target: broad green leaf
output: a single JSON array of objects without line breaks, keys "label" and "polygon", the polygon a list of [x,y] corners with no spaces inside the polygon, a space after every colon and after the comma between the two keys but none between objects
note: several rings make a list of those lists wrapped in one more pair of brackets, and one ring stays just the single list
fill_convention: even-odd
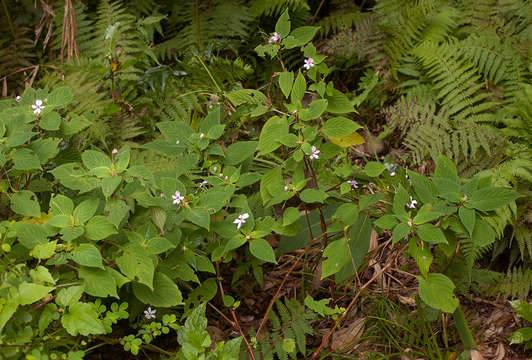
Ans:
[{"label": "broad green leaf", "polygon": [[294,83],[290,97],[292,103],[295,104],[301,104],[301,102],[304,96],[306,90],[306,88],[307,90],[305,77],[303,75],[299,70],[298,73],[294,82]]},{"label": "broad green leaf", "polygon": [[31,223],[27,223],[19,222],[14,225],[13,228],[15,231],[19,241],[22,245],[28,249],[32,249],[36,246],[40,244],[48,244],[47,234],[43,227],[39,225]]},{"label": "broad green leaf", "polygon": [[511,203],[521,196],[520,194],[511,189],[505,188],[490,187],[488,188],[484,188],[477,190],[472,193],[471,198],[464,204],[469,208],[473,208],[482,211],[491,211],[507,205]]},{"label": "broad green leaf", "polygon": [[402,185],[399,185],[393,200],[393,211],[396,216],[402,219],[406,220],[408,217],[408,215],[406,211],[405,206],[407,203],[410,203],[410,197],[407,192]]},{"label": "broad green leaf", "polygon": [[[39,324],[39,336],[43,337],[44,332],[47,328],[54,320],[58,320],[60,317],[60,313],[57,311],[58,309],[57,305],[53,303],[49,303],[44,306],[44,308],[39,317],[38,326]],[[1,326],[0,329],[1,331]]]},{"label": "broad green leaf", "polygon": [[395,227],[398,223],[395,217],[391,215],[384,215],[375,221],[375,225],[382,229],[391,229]]},{"label": "broad green leaf", "polygon": [[102,189],[103,195],[107,198],[111,196],[117,188],[119,184],[120,184],[122,180],[122,176],[111,176],[103,179],[102,180]]},{"label": "broad green leaf", "polygon": [[459,303],[458,299],[454,296],[453,292],[455,287],[454,283],[445,275],[437,273],[430,273],[426,279],[420,276],[417,277],[419,282],[418,292],[422,300],[431,307],[449,313],[454,312]]},{"label": "broad green leaf", "polygon": [[90,170],[101,167],[111,168],[111,161],[107,155],[102,152],[93,150],[88,150],[82,153],[82,158],[83,164]]},{"label": "broad green leaf", "polygon": [[339,138],[329,138],[329,139],[332,143],[337,145],[343,148],[346,148],[352,146],[360,145],[365,143],[365,139],[361,135],[356,132],[353,132],[353,133],[343,137]]},{"label": "broad green leaf", "polygon": [[424,176],[416,172],[407,169],[407,173],[412,184],[417,197],[421,202],[425,204],[434,203],[438,194],[438,191],[435,185],[428,179]]},{"label": "broad green leaf", "polygon": [[81,244],[76,248],[74,250],[71,255],[73,261],[81,265],[89,267],[95,267],[103,269],[102,257],[98,248],[91,244],[85,244]]},{"label": "broad green leaf", "polygon": [[59,149],[58,145],[62,139],[56,138],[48,138],[42,139],[42,138],[31,142],[29,146],[34,152],[38,157],[41,164],[45,164],[48,160],[55,157],[59,153]]},{"label": "broad green leaf", "polygon": [[288,11],[288,7],[281,15],[278,20],[275,26],[275,30],[281,38],[283,38],[287,36],[290,32],[291,25]]},{"label": "broad green leaf", "polygon": [[527,343],[531,341],[532,339],[532,327],[524,327],[515,331],[509,336],[508,340],[510,345],[515,344]]},{"label": "broad green leaf", "polygon": [[424,241],[430,244],[434,244],[443,243],[448,244],[447,240],[444,234],[441,229],[432,224],[426,223],[417,227],[417,233],[420,238]]},{"label": "broad green leaf", "polygon": [[225,154],[226,158],[225,164],[230,165],[237,165],[241,163],[248,158],[252,156],[256,150],[259,143],[255,141],[241,141],[233,144],[228,147]]},{"label": "broad green leaf", "polygon": [[523,300],[519,299],[519,300],[510,301],[510,303],[515,312],[527,321],[532,323],[532,305],[529,303]]},{"label": "broad green leaf", "polygon": [[422,243],[419,248],[416,243],[417,242],[416,238],[411,238],[409,242],[409,247],[408,247],[410,255],[414,258],[420,270],[421,273],[425,278],[428,274],[428,272],[433,259],[432,253],[430,248],[431,247],[427,245]]},{"label": "broad green leaf", "polygon": [[302,121],[307,121],[311,120],[316,119],[321,116],[326,109],[327,107],[327,100],[325,99],[320,99],[314,101],[310,103],[308,108],[306,109],[302,109],[299,114]]},{"label": "broad green leaf", "polygon": [[50,131],[55,131],[59,129],[61,124],[61,117],[57,112],[53,111],[48,113],[47,113],[43,116],[42,117],[39,122],[39,125],[42,129]]},{"label": "broad green leaf", "polygon": [[122,248],[123,250],[123,254],[116,258],[116,262],[121,272],[131,280],[134,280],[144,284],[151,288],[153,287],[153,279],[155,268],[153,260],[146,252],[145,248],[141,247],[140,244],[135,244],[130,242]]},{"label": "broad green leaf", "polygon": [[0,308],[0,334],[6,324],[11,318],[17,309],[19,305],[18,300],[13,298],[9,297],[8,297],[6,302]]},{"label": "broad green leaf", "polygon": [[105,330],[102,320],[99,319],[99,316],[92,304],[77,302],[69,306],[68,312],[61,317],[61,323],[68,333],[73,336],[80,334],[84,336],[104,334]]},{"label": "broad green leaf", "polygon": [[371,161],[365,164],[364,170],[365,174],[370,177],[376,177],[380,175],[386,168],[382,163],[374,161]]},{"label": "broad green leaf", "polygon": [[324,191],[323,190],[311,189],[305,189],[300,195],[301,200],[307,203],[311,203],[318,202],[322,203],[328,198],[328,194]]},{"label": "broad green leaf", "polygon": [[107,267],[103,269],[84,267],[82,266],[78,271],[79,278],[84,280],[84,284],[85,292],[90,295],[104,298],[110,296],[112,296],[118,299],[116,279]]},{"label": "broad green leaf", "polygon": [[475,226],[471,237],[473,242],[477,248],[482,248],[491,244],[496,241],[496,234],[494,230],[485,221],[478,217],[475,222]]},{"label": "broad green leaf", "polygon": [[341,220],[343,226],[355,224],[354,223],[358,220],[359,214],[358,208],[356,204],[350,203],[344,203],[338,207],[333,216]]},{"label": "broad green leaf", "polygon": [[346,265],[350,258],[349,254],[349,250],[345,239],[341,237],[341,239],[330,242],[324,250],[323,255],[326,259],[322,262],[322,271],[321,280],[329,276],[337,273]]},{"label": "broad green leaf", "polygon": [[30,275],[34,282],[46,282],[51,284],[55,284],[55,281],[52,276],[49,270],[45,267],[41,265],[39,265],[34,269],[30,270]]},{"label": "broad green leaf", "polygon": [[455,181],[448,178],[440,177],[434,177],[433,182],[436,186],[439,192],[441,197],[452,202],[458,202],[461,200],[460,189],[460,184]]},{"label": "broad green leaf", "polygon": [[279,74],[279,84],[280,88],[286,99],[288,99],[289,96],[291,91],[294,79],[294,73],[289,71],[286,71]]},{"label": "broad green leaf", "polygon": [[398,225],[394,227],[392,234],[392,244],[395,244],[400,241],[410,232],[410,228],[407,224],[403,223],[399,223]]},{"label": "broad green leaf", "polygon": [[68,286],[70,287],[63,288],[58,291],[56,297],[55,302],[62,307],[66,307],[78,302],[83,294],[84,290],[84,286]]},{"label": "broad green leaf", "polygon": [[166,140],[173,145],[176,144],[186,144],[190,135],[195,131],[188,125],[182,121],[169,121],[165,122],[160,122],[156,124],[159,129]]},{"label": "broad green leaf", "polygon": [[328,100],[328,104],[327,111],[334,114],[342,114],[354,112],[354,107],[352,103],[345,94],[338,90],[334,88],[331,81],[328,85],[325,98]]},{"label": "broad green leaf", "polygon": [[443,214],[439,213],[441,212],[433,211],[433,208],[431,204],[424,204],[420,209],[416,215],[413,220],[414,225],[419,225],[425,223],[433,221],[440,218]]},{"label": "broad green leaf", "polygon": [[299,209],[294,207],[290,207],[286,208],[283,214],[283,226],[287,226],[293,223],[298,220],[300,216]]},{"label": "broad green leaf", "polygon": [[474,210],[467,208],[463,206],[459,208],[458,212],[461,222],[464,226],[470,235],[471,236],[475,227],[476,214]]},{"label": "broad green leaf", "polygon": [[64,215],[69,216],[73,213],[74,205],[71,199],[65,196],[60,194],[56,194],[50,201],[50,213],[53,215]]},{"label": "broad green leaf", "polygon": [[25,148],[18,148],[13,151],[12,155],[14,163],[13,169],[26,171],[33,170],[42,169],[40,164],[41,164],[39,157],[32,150]]},{"label": "broad green leaf", "polygon": [[85,116],[81,116],[74,113],[69,113],[71,119],[63,119],[61,126],[61,132],[66,136],[77,134],[92,124],[92,122],[88,120]]},{"label": "broad green leaf", "polygon": [[260,151],[259,155],[264,155],[269,153],[275,150],[281,146],[281,144],[279,141],[282,137],[289,133],[289,129],[287,121],[284,117],[280,119],[277,115],[267,120],[263,127],[259,137],[259,141],[258,148]]},{"label": "broad green leaf", "polygon": [[159,254],[167,251],[176,247],[176,245],[169,240],[163,237],[154,237],[150,239],[147,242],[146,246],[148,251],[153,254]]},{"label": "broad green leaf", "polygon": [[99,186],[100,182],[96,178],[88,176],[87,172],[77,163],[70,163],[61,165],[51,171],[55,178],[59,180],[61,184],[73,190],[77,190],[83,193],[88,192]]},{"label": "broad green leaf", "polygon": [[263,104],[267,104],[267,97],[260,91],[252,89],[241,89],[239,90],[235,90],[225,94],[226,97],[232,102],[234,106],[239,106],[246,103],[251,104],[258,105]]},{"label": "broad green leaf", "polygon": [[186,208],[184,210],[185,219],[196,225],[206,229],[207,230],[211,229],[210,228],[210,217],[209,212],[205,209],[198,208],[194,208],[190,209]]},{"label": "broad green leaf", "polygon": [[249,249],[252,255],[261,260],[273,263],[277,263],[275,259],[275,255],[272,247],[266,240],[262,239],[252,239],[249,244]]},{"label": "broad green leaf", "polygon": [[311,296],[307,295],[305,298],[304,302],[307,307],[324,317],[329,316],[340,313],[344,311],[344,309],[340,308],[336,305],[334,309],[327,306],[331,299],[330,298],[322,299],[318,301],[314,300]]},{"label": "broad green leaf", "polygon": [[32,192],[27,190],[23,190],[15,193],[11,196],[11,208],[15,213],[26,216],[30,216],[39,218],[41,215],[40,206],[37,200],[36,195]]},{"label": "broad green leaf", "polygon": [[303,26],[297,28],[292,31],[288,37],[283,40],[283,43],[287,49],[289,49],[305,45],[307,43],[312,40],[316,33],[319,29],[319,27],[307,26]]},{"label": "broad green leaf", "polygon": [[321,130],[326,135],[333,138],[340,138],[352,134],[362,127],[352,120],[344,117],[335,117],[326,121],[324,125]]},{"label": "broad green leaf", "polygon": [[63,108],[70,104],[74,99],[72,91],[69,86],[61,86],[54,89],[48,96],[48,102],[51,106]]},{"label": "broad green leaf", "polygon": [[451,182],[460,185],[460,179],[458,176],[456,167],[454,163],[449,159],[443,155],[439,155],[436,161],[436,168],[434,174],[434,178],[441,178],[446,179]]},{"label": "broad green leaf", "polygon": [[98,241],[106,238],[113,234],[116,234],[117,232],[113,224],[108,221],[106,217],[102,216],[96,216],[91,218],[88,222],[85,227],[85,234],[89,239]]},{"label": "broad green leaf", "polygon": [[153,283],[153,290],[143,284],[137,283],[133,283],[132,288],[133,288],[133,292],[138,299],[143,303],[158,307],[171,307],[179,305],[183,303],[182,295],[177,285],[167,276],[160,272],[156,272]]},{"label": "broad green leaf", "polygon": [[92,198],[83,201],[77,206],[73,212],[73,216],[77,219],[79,224],[84,224],[93,217],[97,210],[100,202],[98,198]]},{"label": "broad green leaf", "polygon": [[51,257],[55,254],[55,252],[57,241],[55,240],[42,244],[36,245],[31,252],[32,256],[38,259],[47,259]]},{"label": "broad green leaf", "polygon": [[23,282],[18,289],[18,303],[21,305],[26,305],[34,303],[38,301],[48,294],[48,293],[54,289],[54,287],[46,286],[38,284],[30,283]]},{"label": "broad green leaf", "polygon": [[245,244],[247,240],[243,235],[239,234],[234,236],[226,243],[225,250],[225,252],[228,252],[238,248]]}]

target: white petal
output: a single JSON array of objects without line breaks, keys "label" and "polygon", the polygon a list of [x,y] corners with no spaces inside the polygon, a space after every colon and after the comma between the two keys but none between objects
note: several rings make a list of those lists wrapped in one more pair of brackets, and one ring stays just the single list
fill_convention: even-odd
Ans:
[{"label": "white petal", "polygon": [[43,102],[41,101],[43,100],[38,100],[40,99],[36,100],[35,104],[38,106],[41,106]]},{"label": "white petal", "polygon": [[242,218],[245,219],[249,218],[249,214],[248,213],[244,213],[243,215],[242,213]]}]

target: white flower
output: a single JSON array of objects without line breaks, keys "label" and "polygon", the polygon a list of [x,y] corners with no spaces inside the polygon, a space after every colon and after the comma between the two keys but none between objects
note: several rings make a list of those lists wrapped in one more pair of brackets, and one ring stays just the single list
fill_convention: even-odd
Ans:
[{"label": "white flower", "polygon": [[397,167],[396,165],[389,163],[385,163],[382,165],[384,165],[389,173],[391,177],[395,176],[395,170]]},{"label": "white flower", "polygon": [[15,100],[18,102],[22,101],[21,100],[21,96],[16,96]]},{"label": "white flower", "polygon": [[112,154],[114,155],[118,153],[118,151],[116,148],[112,150]]},{"label": "white flower", "polygon": [[165,197],[164,193],[160,193],[160,197],[161,199],[165,199]]},{"label": "white flower", "polygon": [[353,189],[357,189],[358,187],[358,182],[355,180],[348,180],[347,182]]},{"label": "white flower", "polygon": [[317,149],[316,146],[312,146],[311,149],[311,154],[309,154],[309,158],[312,159],[319,159],[319,156],[320,150]]},{"label": "white flower", "polygon": [[269,38],[268,43],[270,44],[278,42],[280,38],[279,34],[276,32],[274,32],[272,36]]},{"label": "white flower", "polygon": [[307,70],[311,69],[310,68],[315,66],[313,58],[308,58],[304,60],[304,64],[303,67]]},{"label": "white flower", "polygon": [[203,133],[200,134],[200,139],[203,139],[205,136],[205,134]]},{"label": "white flower", "polygon": [[215,165],[213,168],[213,172],[217,172],[218,169]]},{"label": "white flower", "polygon": [[246,213],[239,215],[238,218],[233,221],[234,224],[237,224],[237,229],[240,229],[243,224],[246,223],[246,219],[249,218],[249,214],[247,213]]},{"label": "white flower", "polygon": [[198,188],[204,189],[208,186],[208,182],[205,180],[203,180],[198,186],[200,187]]},{"label": "white flower", "polygon": [[413,196],[410,196],[410,203],[405,205],[407,206],[405,207],[411,208],[409,209],[414,209],[416,207],[417,203],[418,202],[411,197]]},{"label": "white flower", "polygon": [[144,311],[145,318],[149,320],[150,319],[155,319],[156,315],[155,317],[156,310],[155,309],[151,309],[151,307],[148,307],[148,309]]},{"label": "white flower", "polygon": [[42,105],[43,103],[43,101],[39,99],[35,101],[35,104],[31,105],[32,109],[34,110],[34,114],[40,114],[42,109],[43,109],[46,107]]},{"label": "white flower", "polygon": [[174,195],[172,195],[173,200],[173,204],[177,204],[178,205],[184,200],[184,196],[181,195],[179,191],[176,191]]},{"label": "white flower", "polygon": [[176,142],[176,144],[177,146],[180,142],[178,139]]}]

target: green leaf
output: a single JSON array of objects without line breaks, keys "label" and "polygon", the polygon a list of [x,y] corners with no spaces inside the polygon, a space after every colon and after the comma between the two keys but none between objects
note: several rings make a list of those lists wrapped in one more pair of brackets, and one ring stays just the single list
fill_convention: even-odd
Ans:
[{"label": "green leaf", "polygon": [[[46,329],[54,320],[58,320],[60,316],[56,304],[50,303],[45,305],[43,310],[40,315],[38,323],[39,327],[39,336],[43,336]],[[1,327],[0,325],[0,329],[1,331]]]},{"label": "green leaf", "polygon": [[484,188],[477,190],[472,193],[471,197],[468,201],[464,202],[467,207],[476,209],[482,211],[491,211],[507,205],[511,203],[521,196],[520,194],[511,189],[505,188],[490,187],[488,188]]},{"label": "green leaf", "polygon": [[107,155],[99,151],[92,150],[88,150],[82,153],[82,161],[85,166],[86,167],[91,170],[101,167],[110,168],[112,167],[111,161]]},{"label": "green leaf", "polygon": [[523,300],[513,300],[515,301],[510,301],[510,303],[515,312],[527,321],[532,323],[532,305],[529,303]]},{"label": "green leaf", "polygon": [[263,127],[259,137],[259,141],[258,148],[260,151],[260,155],[264,155],[269,153],[275,150],[281,146],[279,139],[283,138],[289,131],[287,120],[284,117],[280,119],[277,115],[267,120]]},{"label": "green leaf", "polygon": [[249,244],[249,249],[252,255],[261,260],[273,263],[277,263],[275,259],[275,255],[272,247],[266,240],[262,239],[252,239]]},{"label": "green leaf", "polygon": [[418,290],[420,297],[426,304],[435,309],[450,313],[456,309],[459,303],[458,299],[454,296],[453,292],[455,287],[454,283],[445,275],[437,273],[430,273],[426,279],[422,277],[418,276],[419,285]]},{"label": "green leaf", "polygon": [[63,326],[70,335],[75,336],[79,334],[86,336],[91,335],[105,334],[105,328],[102,321],[92,304],[77,302],[69,306],[68,312],[61,317],[61,322]]},{"label": "green leaf", "polygon": [[169,240],[163,237],[153,237],[147,241],[147,245],[146,246],[148,251],[153,254],[158,254],[163,253],[167,251],[176,247],[176,245]]},{"label": "green leaf", "polygon": [[71,89],[67,86],[61,86],[54,89],[48,96],[48,102],[51,106],[58,107],[62,108],[70,104],[73,100],[73,94]]},{"label": "green leaf", "polygon": [[305,189],[300,195],[301,200],[307,203],[311,203],[318,202],[322,203],[328,198],[328,194],[324,191],[323,190],[311,189]]},{"label": "green leaf", "polygon": [[155,266],[152,258],[147,254],[145,249],[138,244],[132,243],[130,242],[122,248],[123,250],[123,254],[116,258],[116,262],[121,272],[131,280],[139,281],[151,288],[153,287],[153,281]]},{"label": "green leaf", "polygon": [[459,208],[458,212],[461,222],[467,230],[471,236],[475,227],[476,214],[475,211],[462,206],[462,207]]},{"label": "green leaf", "polygon": [[425,277],[428,275],[428,272],[433,259],[432,252],[431,254],[430,246],[424,245],[422,242],[421,247],[417,247],[417,238],[411,238],[409,242],[409,251],[410,255],[414,258],[420,270],[421,274]]},{"label": "green leaf", "polygon": [[234,236],[226,243],[225,248],[225,252],[228,252],[238,248],[245,244],[247,240],[243,235],[239,234]]},{"label": "green leaf", "polygon": [[291,91],[294,79],[294,73],[292,72],[286,71],[279,74],[279,84],[280,88],[286,99],[288,99],[289,96]]},{"label": "green leaf", "polygon": [[61,184],[73,190],[77,190],[83,193],[88,192],[99,186],[99,182],[97,178],[89,177],[86,171],[82,169],[80,165],[76,163],[70,163],[59,166],[50,172],[61,182]]},{"label": "green leaf", "polygon": [[295,29],[291,32],[289,36],[285,38],[282,42],[288,50],[290,49],[307,44],[314,37],[316,33],[319,29],[319,27],[307,26],[303,26]]},{"label": "green leaf", "polygon": [[290,98],[292,103],[295,104],[301,104],[301,102],[304,96],[305,92],[307,88],[305,79],[303,75],[299,70],[293,86]]},{"label": "green leaf", "polygon": [[90,295],[104,298],[110,296],[118,298],[116,280],[108,267],[103,268],[101,269],[85,267],[80,267],[78,274],[80,278],[84,280],[84,284],[85,292]]},{"label": "green leaf", "polygon": [[314,101],[310,103],[308,109],[302,109],[300,112],[300,118],[302,121],[306,121],[316,119],[321,116],[326,109],[327,107],[327,103],[328,103],[326,99],[320,99]]},{"label": "green leaf", "polygon": [[281,15],[278,20],[275,26],[275,30],[281,38],[283,38],[287,36],[290,32],[291,25],[288,11],[288,7]]},{"label": "green leaf", "polygon": [[81,265],[89,267],[95,267],[103,269],[102,257],[98,248],[91,244],[81,244],[71,253],[72,260]]},{"label": "green leaf", "polygon": [[310,309],[324,317],[329,316],[340,313],[344,311],[344,309],[342,309],[337,306],[336,305],[334,309],[327,306],[331,299],[330,298],[317,301],[308,295],[307,294],[304,301],[305,305]]},{"label": "green leaf", "polygon": [[372,161],[365,164],[364,170],[365,174],[370,177],[376,177],[380,175],[386,168],[383,164],[379,162]]},{"label": "green leaf", "polygon": [[436,168],[434,173],[434,177],[437,178],[447,179],[449,181],[456,184],[460,185],[460,179],[458,176],[456,167],[454,163],[449,159],[443,155],[439,155],[436,161]]},{"label": "green leaf", "polygon": [[11,196],[11,209],[16,213],[25,216],[30,216],[39,218],[41,215],[40,206],[37,200],[36,195],[32,192],[27,190],[23,190],[15,193]]},{"label": "green leaf", "polygon": [[40,164],[40,160],[38,156],[32,150],[25,148],[18,148],[13,151],[12,155],[14,163],[13,168],[17,170],[27,171],[31,170],[42,169]]},{"label": "green leaf", "polygon": [[401,240],[410,232],[410,228],[407,224],[403,223],[399,223],[393,230],[392,235],[392,244],[395,244]]},{"label": "green leaf", "polygon": [[237,165],[241,163],[253,155],[256,150],[259,143],[255,141],[241,141],[233,144],[228,147],[225,154],[226,158],[225,164],[229,165]]},{"label": "green leaf", "polygon": [[340,220],[343,226],[347,226],[352,225],[358,220],[359,214],[359,210],[357,205],[352,203],[344,203],[338,207],[334,214],[334,217]]},{"label": "green leaf", "polygon": [[66,307],[78,302],[83,294],[84,290],[84,286],[68,286],[70,287],[63,288],[58,291],[56,297],[55,302],[62,307]]},{"label": "green leaf", "polygon": [[73,201],[69,198],[63,195],[57,194],[51,198],[50,203],[50,213],[53,215],[61,215],[68,216],[72,215],[74,207]]},{"label": "green leaf", "polygon": [[55,284],[55,281],[47,268],[41,265],[39,265],[34,269],[30,270],[30,275],[34,282],[46,282],[51,284]]},{"label": "green leaf", "polygon": [[290,207],[286,208],[283,214],[283,226],[287,226],[293,223],[299,219],[300,215],[299,209],[294,207]]},{"label": "green leaf", "polygon": [[40,244],[48,244],[47,234],[43,227],[39,225],[31,223],[27,223],[19,222],[14,225],[13,228],[16,232],[18,239],[21,244],[28,249],[32,249],[36,246]]},{"label": "green leaf", "polygon": [[112,176],[102,179],[102,189],[103,195],[107,198],[109,198],[114,192],[122,181],[122,177],[120,176]]},{"label": "green leaf", "polygon": [[42,129],[50,131],[54,131],[59,130],[61,123],[61,117],[57,112],[53,111],[48,113],[47,113],[40,119],[39,124],[39,125]]},{"label": "green leaf", "polygon": [[410,197],[407,192],[402,185],[399,185],[393,201],[393,211],[395,215],[404,220],[408,219],[408,215],[405,208],[405,205],[410,202]]},{"label": "green leaf", "polygon": [[433,177],[433,181],[437,188],[439,192],[441,197],[452,202],[458,202],[461,200],[460,191],[460,184],[448,178],[438,177]]},{"label": "green leaf", "polygon": [[210,216],[208,211],[204,209],[199,208],[195,208],[191,209],[185,208],[184,211],[185,219],[196,225],[197,225],[208,230],[210,229]]},{"label": "green leaf", "polygon": [[183,304],[181,292],[175,283],[167,276],[160,272],[156,272],[153,283],[153,290],[143,284],[135,283],[132,286],[134,295],[143,303],[158,307],[171,307]]},{"label": "green leaf", "polygon": [[428,179],[424,176],[416,172],[407,169],[407,173],[411,182],[412,182],[417,198],[424,204],[434,203],[438,194],[438,191],[435,185]]},{"label": "green leaf", "polygon": [[357,123],[347,118],[343,117],[335,117],[326,121],[324,125],[321,130],[326,135],[333,138],[340,138],[351,134],[361,128]]},{"label": "green leaf", "polygon": [[443,243],[448,244],[447,240],[444,234],[441,229],[437,227],[432,224],[427,223],[421,225],[417,227],[417,233],[420,238],[424,241],[430,244],[434,244]]},{"label": "green leaf", "polygon": [[372,223],[370,217],[363,213],[357,220],[354,225],[350,227],[348,234],[349,243],[348,254],[348,261],[345,263],[343,268],[336,274],[335,279],[336,283],[339,283],[355,275],[355,270],[353,266],[360,268],[369,249],[372,229]]},{"label": "green leaf", "polygon": [[347,97],[347,96],[340,91],[334,88],[332,82],[328,85],[325,98],[328,100],[328,104],[327,111],[334,114],[342,114],[354,112],[354,107],[351,101]]},{"label": "green leaf", "polygon": [[475,222],[475,226],[473,232],[471,236],[473,242],[477,248],[481,248],[489,245],[496,241],[496,235],[494,230],[485,221],[478,217]]},{"label": "green leaf", "polygon": [[56,138],[48,138],[42,139],[42,138],[31,142],[29,146],[34,152],[38,157],[41,164],[45,164],[48,160],[53,158],[59,153],[59,149],[58,145],[62,139]]},{"label": "green leaf", "polygon": [[384,215],[377,220],[375,221],[375,225],[382,229],[391,229],[395,227],[398,223],[395,217],[391,215]]},{"label": "green leaf", "polygon": [[88,121],[85,116],[76,115],[75,113],[69,113],[70,117],[70,120],[64,119],[61,124],[61,132],[67,136],[77,134],[92,124],[92,122]]},{"label": "green leaf", "polygon": [[21,305],[28,305],[38,301],[54,289],[54,287],[46,286],[38,284],[30,283],[23,282],[18,289],[18,303]]},{"label": "green leaf", "polygon": [[98,198],[92,198],[86,200],[82,202],[77,206],[73,212],[73,216],[77,219],[79,224],[84,224],[93,217],[97,210],[100,202]]},{"label": "green leaf", "polygon": [[431,204],[424,204],[420,209],[416,215],[413,220],[414,225],[419,225],[425,223],[433,221],[440,218],[443,214],[440,214],[442,213],[436,211],[432,211],[432,207],[433,208]]},{"label": "green leaf", "polygon": [[323,253],[323,257],[327,258],[322,262],[322,272],[321,279],[323,279],[338,272],[346,265],[349,260],[349,250],[347,246],[346,240],[342,238],[338,240],[333,241],[328,244]]},{"label": "green leaf", "polygon": [[510,345],[515,344],[527,343],[528,342],[532,340],[532,327],[524,327],[515,331],[509,336],[508,340]]},{"label": "green leaf", "polygon": [[113,234],[116,234],[117,232],[113,224],[108,221],[106,217],[102,216],[96,216],[91,218],[88,222],[85,227],[85,234],[89,239],[98,241],[106,238]]},{"label": "green leaf", "polygon": [[57,241],[54,240],[43,244],[36,245],[31,252],[32,256],[38,259],[47,259],[51,257],[55,254],[56,245]]}]

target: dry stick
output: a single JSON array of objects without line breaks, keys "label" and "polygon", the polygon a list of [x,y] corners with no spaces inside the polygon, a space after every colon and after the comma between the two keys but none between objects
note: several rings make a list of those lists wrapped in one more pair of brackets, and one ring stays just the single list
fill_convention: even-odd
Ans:
[{"label": "dry stick", "polygon": [[228,318],[217,308],[212,304],[209,301],[208,304],[209,305],[219,314],[229,323],[231,327],[236,328],[235,323]]},{"label": "dry stick", "polygon": [[314,353],[311,356],[310,360],[315,360],[321,351],[324,346],[328,343],[330,338],[339,325],[344,319],[350,311],[363,291],[372,283],[386,270],[392,265],[390,261],[385,267],[378,272],[367,282],[361,287],[360,287],[355,296],[352,300],[348,305],[346,309],[341,315],[335,323],[335,324],[329,331],[327,335],[323,338],[321,343]]},{"label": "dry stick", "polygon": [[[253,360],[256,360],[255,355],[254,357],[253,349],[250,344],[240,325],[237,317],[235,312],[232,307],[229,307],[232,316],[234,321],[234,327],[241,335],[246,345],[248,351],[250,355]],[[219,263],[217,261],[216,263],[217,281],[221,296],[224,297],[224,292],[220,279]]]},{"label": "dry stick", "polygon": [[286,282],[289,276],[302,258],[306,253],[314,241],[326,235],[326,233],[323,233],[318,236],[310,240],[310,242],[296,259],[294,263],[285,275],[282,281],[272,299],[269,304],[264,316],[259,325],[258,329],[256,333],[256,337],[259,338],[260,333],[266,322],[268,315],[272,308],[279,295],[282,288]]}]

